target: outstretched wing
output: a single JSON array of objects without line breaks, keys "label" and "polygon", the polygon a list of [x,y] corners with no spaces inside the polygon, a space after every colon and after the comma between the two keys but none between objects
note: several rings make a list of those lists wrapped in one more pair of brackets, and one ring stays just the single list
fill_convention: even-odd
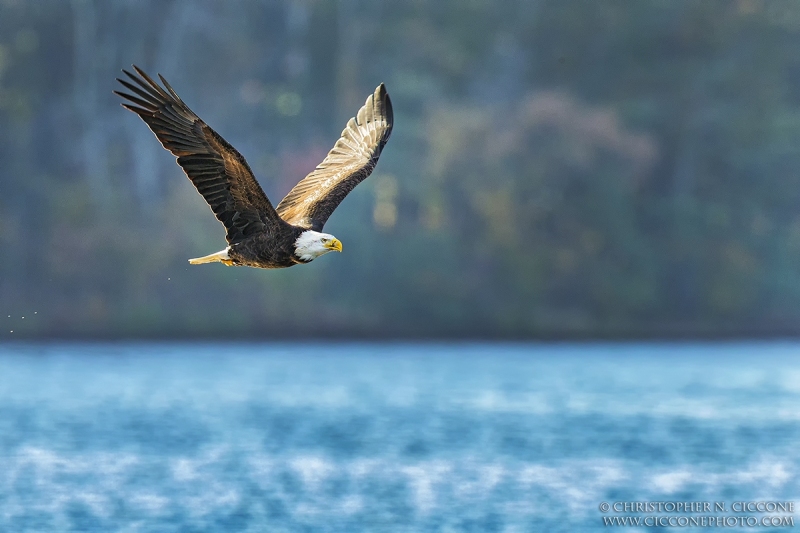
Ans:
[{"label": "outstretched wing", "polygon": [[123,70],[133,83],[122,79],[116,79],[133,94],[113,91],[128,101],[122,106],[139,115],[150,128],[165,149],[177,157],[177,162],[209,205],[217,218],[226,228],[228,242],[232,244],[259,232],[268,231],[277,228],[282,222],[255,178],[245,159],[229,144],[189,109],[163,77],[159,75],[164,87],[155,82],[145,72],[133,65],[139,76]]},{"label": "outstretched wing", "polygon": [[393,120],[392,103],[382,83],[367,99],[365,104],[358,112],[355,118],[351,118],[336,144],[319,166],[292,189],[276,208],[279,215],[287,222],[294,225],[320,231],[331,214],[352,189],[370,175],[392,130]]}]

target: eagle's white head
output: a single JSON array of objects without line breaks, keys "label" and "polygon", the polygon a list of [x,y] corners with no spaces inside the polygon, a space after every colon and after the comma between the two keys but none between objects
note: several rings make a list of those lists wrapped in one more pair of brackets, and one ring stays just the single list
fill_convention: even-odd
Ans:
[{"label": "eagle's white head", "polygon": [[302,260],[307,262],[312,260],[331,251],[342,252],[342,245],[340,241],[332,235],[311,230],[307,230],[300,235],[295,242],[295,254]]}]

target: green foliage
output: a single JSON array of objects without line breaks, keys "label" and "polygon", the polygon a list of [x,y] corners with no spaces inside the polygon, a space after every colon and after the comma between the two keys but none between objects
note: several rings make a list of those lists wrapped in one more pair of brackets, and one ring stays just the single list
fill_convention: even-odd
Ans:
[{"label": "green foliage", "polygon": [[[208,3],[146,1],[0,2],[0,317],[7,322],[0,337],[299,337],[498,337],[509,338],[797,334],[800,299],[800,9],[792,0],[559,2],[420,0],[389,2],[359,0]],[[351,194],[325,227],[344,242],[344,253],[284,271],[261,271],[213,266],[189,267],[185,260],[221,249],[224,233],[176,165],[137,118],[121,109],[111,92],[118,70],[133,63],[165,75],[190,107],[244,154],[274,203],[322,159],[351,115],[381,80],[387,84],[395,106],[396,128],[374,175]]]}]

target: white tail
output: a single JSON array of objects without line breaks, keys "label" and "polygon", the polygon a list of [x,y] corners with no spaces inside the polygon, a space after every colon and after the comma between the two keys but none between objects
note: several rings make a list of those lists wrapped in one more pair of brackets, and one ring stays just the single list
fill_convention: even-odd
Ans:
[{"label": "white tail", "polygon": [[216,262],[221,262],[230,267],[233,263],[230,259],[228,253],[228,248],[219,252],[202,257],[198,258],[189,259],[189,263],[193,265],[200,264]]}]

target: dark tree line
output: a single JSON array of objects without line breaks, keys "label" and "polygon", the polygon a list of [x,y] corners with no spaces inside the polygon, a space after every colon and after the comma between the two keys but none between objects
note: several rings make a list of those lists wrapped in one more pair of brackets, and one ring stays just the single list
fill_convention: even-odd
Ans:
[{"label": "dark tree line", "polygon": [[[0,295],[0,338],[217,336],[468,337],[504,338],[775,335],[800,333],[800,6],[792,0],[682,1],[411,0],[396,2],[306,0],[259,2],[85,0],[25,2],[7,0],[0,3]],[[395,104],[396,127],[376,172],[348,197],[325,227],[344,241],[345,254],[326,257],[307,267],[270,272],[212,266],[190,268],[185,259],[219,250],[224,233],[187,180],[140,120],[118,107],[113,79],[131,63],[165,75],[193,110],[243,153],[274,203],[323,158],[345,123],[379,82],[386,82]]]}]

